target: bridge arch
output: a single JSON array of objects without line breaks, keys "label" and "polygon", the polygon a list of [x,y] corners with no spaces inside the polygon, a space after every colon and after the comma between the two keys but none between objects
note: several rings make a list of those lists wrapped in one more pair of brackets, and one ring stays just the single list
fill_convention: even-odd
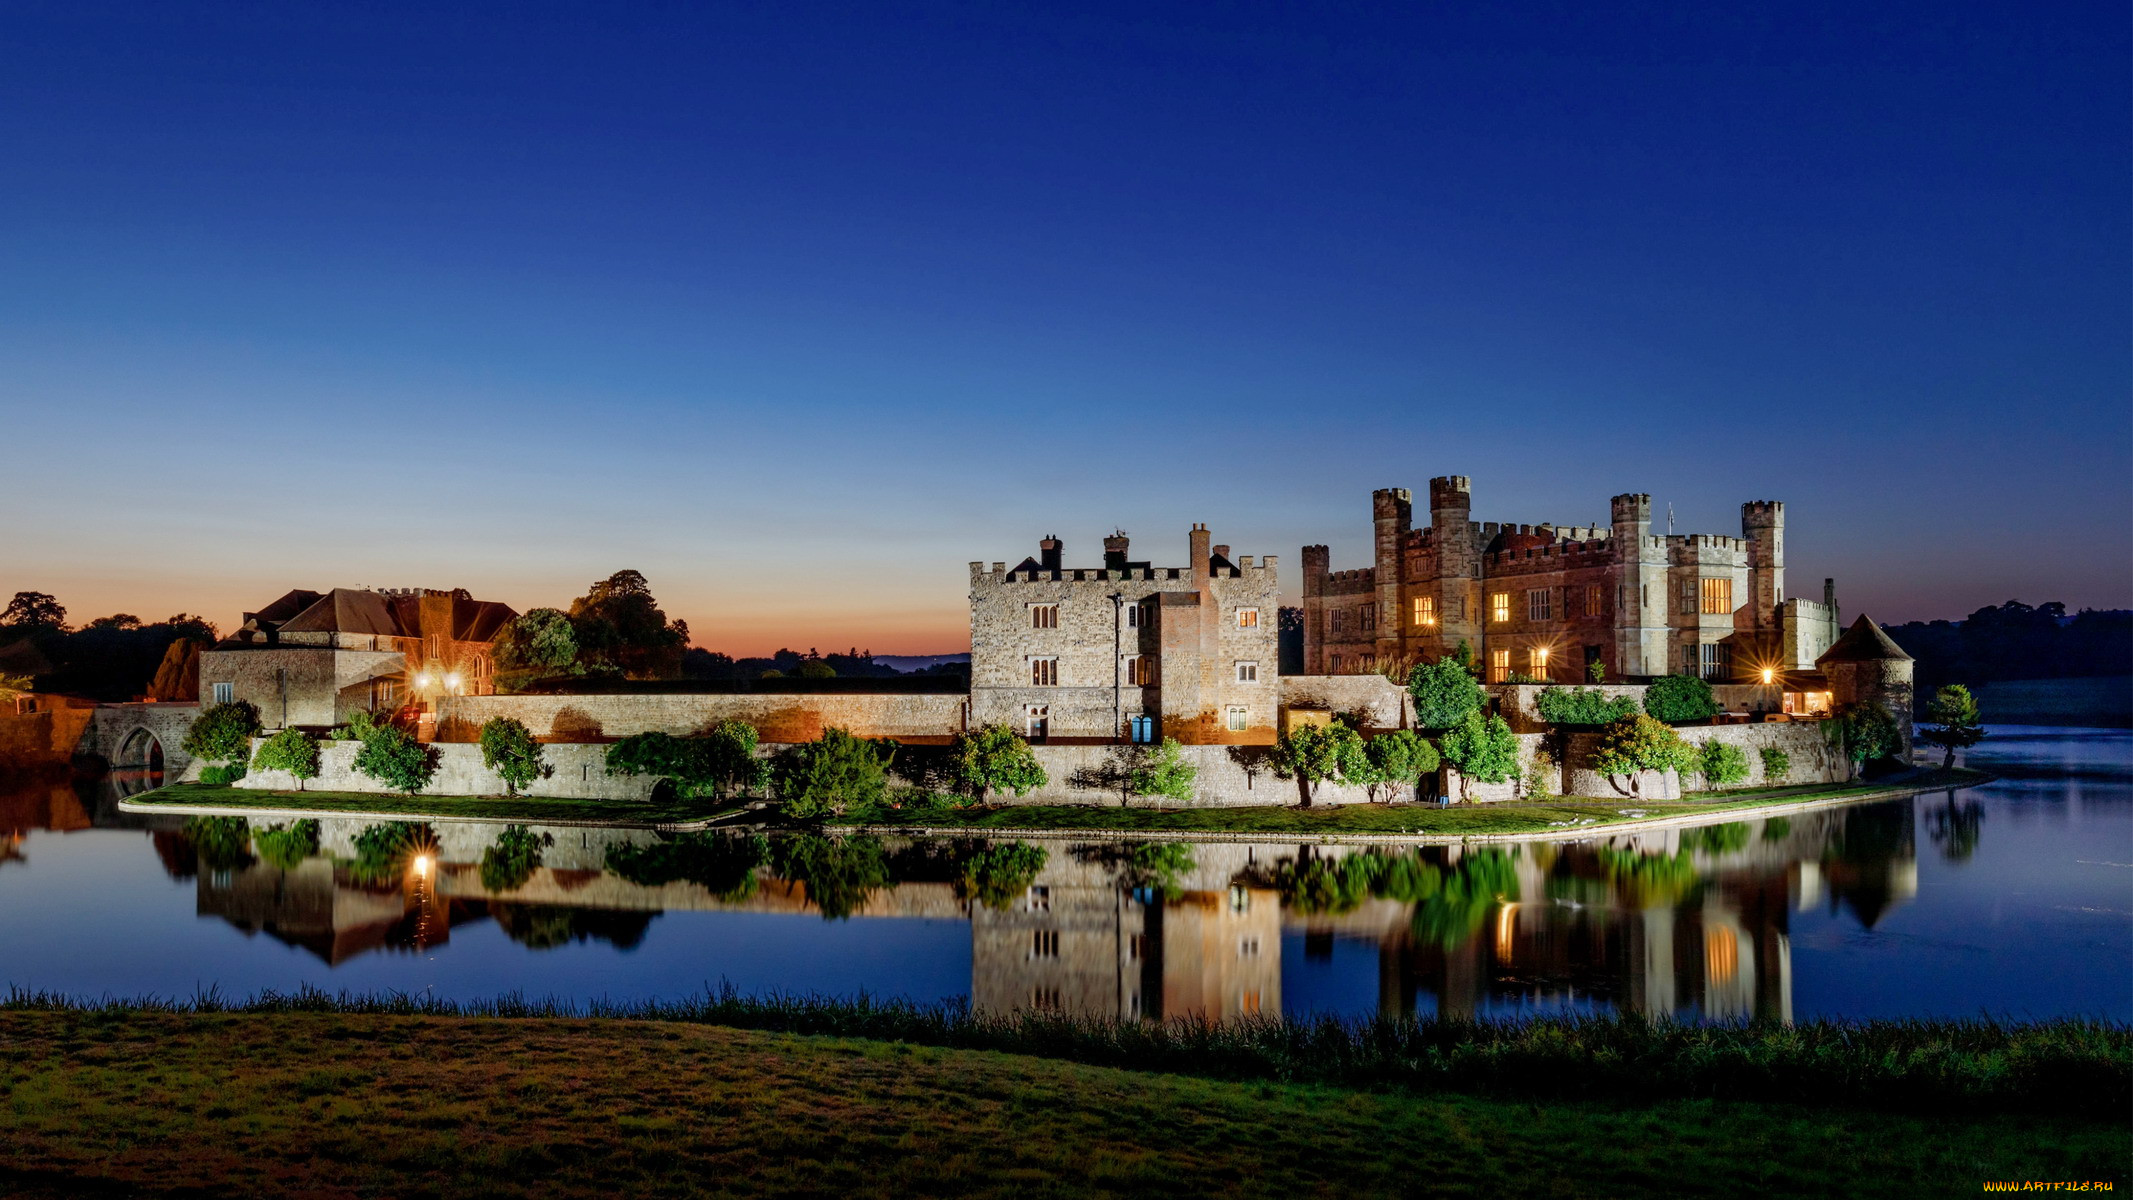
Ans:
[{"label": "bridge arch", "polygon": [[111,781],[121,796],[129,796],[162,786],[165,775],[165,756],[164,749],[156,733],[144,725],[138,725],[120,739],[111,764]]}]

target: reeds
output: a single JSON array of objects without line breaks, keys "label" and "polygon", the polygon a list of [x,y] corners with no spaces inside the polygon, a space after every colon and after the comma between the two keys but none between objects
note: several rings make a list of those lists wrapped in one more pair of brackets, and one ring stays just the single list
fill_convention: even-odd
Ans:
[{"label": "reeds", "polygon": [[1471,1093],[1532,1099],[1631,1102],[1695,1098],[1869,1107],[1928,1113],[2024,1112],[2119,1120],[2133,1107],[2133,1026],[2106,1020],[2005,1021],[1989,1019],[1686,1024],[1628,1016],[1545,1017],[1496,1022],[1427,1018],[1118,1021],[1031,1013],[979,1015],[959,1004],[778,994],[743,996],[729,985],[687,999],[646,1001],[531,999],[515,993],[465,1002],[407,993],[336,994],[309,987],[230,1001],[213,988],[189,998],[86,999],[10,987],[0,1011],[66,1011],[99,1014],[367,1014],[462,1018],[674,1021],[807,1035],[872,1039],[1050,1057],[1103,1066],[1224,1078]]}]

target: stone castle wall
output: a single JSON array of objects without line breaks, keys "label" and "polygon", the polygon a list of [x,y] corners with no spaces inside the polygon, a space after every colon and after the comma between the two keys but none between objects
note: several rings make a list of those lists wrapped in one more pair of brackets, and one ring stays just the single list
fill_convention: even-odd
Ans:
[{"label": "stone castle wall", "polygon": [[655,731],[681,735],[703,731],[723,720],[740,720],[755,727],[763,741],[782,743],[815,741],[826,727],[842,728],[861,737],[884,737],[913,742],[944,742],[966,728],[967,700],[960,694],[926,693],[626,693],[618,694],[457,696],[438,701],[438,740],[445,742],[472,742],[484,722],[497,717],[514,717],[545,742],[595,742]]}]

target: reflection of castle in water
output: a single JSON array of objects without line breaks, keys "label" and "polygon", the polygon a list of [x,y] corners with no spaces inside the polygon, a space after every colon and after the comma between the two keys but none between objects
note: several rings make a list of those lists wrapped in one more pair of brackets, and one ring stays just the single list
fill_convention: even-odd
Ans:
[{"label": "reflection of castle in water", "polygon": [[[1283,936],[1304,942],[1304,971],[1337,941],[1376,947],[1380,1011],[1468,1016],[1588,1009],[1790,1020],[1792,999],[1790,924],[1793,913],[1827,905],[1870,926],[1916,891],[1913,803],[1905,801],[1699,829],[1658,831],[1589,842],[1392,851],[1279,845],[1192,844],[1190,864],[1157,879],[1125,869],[1120,847],[1053,845],[1044,869],[998,909],[962,899],[935,846],[889,850],[895,884],[866,891],[852,917],[968,919],[972,938],[971,1003],[981,1012],[1036,1010],[1091,1017],[1230,1017],[1283,1012]],[[155,835],[171,874],[198,877],[198,911],[303,948],[334,964],[369,951],[436,947],[470,921],[491,920],[533,949],[592,939],[631,949],[668,909],[812,914],[807,884],[758,872],[751,886],[722,899],[695,882],[634,883],[601,868],[607,848],[651,835],[562,829],[543,866],[509,892],[488,892],[475,864],[500,827],[446,826],[434,865],[383,883],[364,883],[325,856],[282,870],[258,861],[205,866],[179,834]],[[360,822],[327,835],[344,847]]]}]

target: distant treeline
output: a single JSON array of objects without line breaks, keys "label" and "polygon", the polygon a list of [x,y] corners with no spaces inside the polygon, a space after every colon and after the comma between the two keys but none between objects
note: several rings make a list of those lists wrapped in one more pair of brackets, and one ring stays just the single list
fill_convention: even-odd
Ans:
[{"label": "distant treeline", "polygon": [[812,648],[806,654],[783,648],[766,657],[734,658],[722,653],[691,647],[682,659],[683,678],[715,680],[789,677],[804,678],[880,678],[911,674],[936,675],[968,675],[970,666],[964,662],[946,662],[914,672],[901,672],[889,665],[875,661],[871,651],[852,648],[842,653],[822,654]]},{"label": "distant treeline", "polygon": [[1949,683],[1977,685],[1998,681],[2112,676],[2133,673],[2133,610],[2083,610],[2069,617],[2062,602],[2033,606],[2011,601],[1979,609],[1960,621],[1915,622],[1884,627],[1891,638],[1916,660],[1916,682],[1922,692]]},{"label": "distant treeline", "polygon": [[150,624],[131,614],[120,613],[96,619],[77,629],[68,624],[66,610],[49,593],[19,592],[0,614],[0,675],[29,676],[36,691],[67,694],[107,701],[123,701],[146,697],[174,700],[197,698],[198,651],[216,640],[216,626],[198,615],[178,614]]}]

